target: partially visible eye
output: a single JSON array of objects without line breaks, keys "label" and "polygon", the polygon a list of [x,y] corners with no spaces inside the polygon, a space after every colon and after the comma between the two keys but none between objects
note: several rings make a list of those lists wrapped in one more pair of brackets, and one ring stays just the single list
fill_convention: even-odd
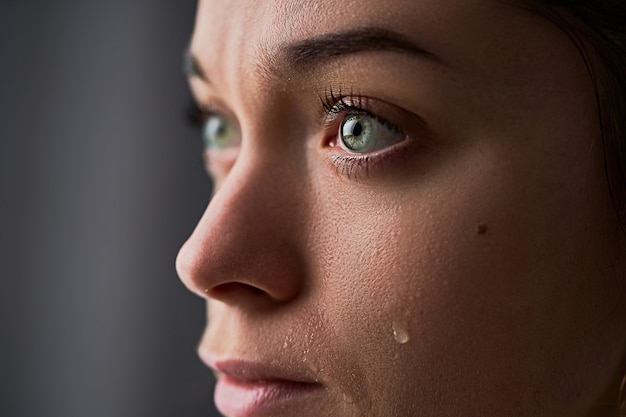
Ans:
[{"label": "partially visible eye", "polygon": [[406,135],[398,128],[385,121],[380,119],[367,113],[349,113],[343,119],[339,131],[339,144],[341,148],[348,152],[357,154],[374,152],[393,145],[405,139]]},{"label": "partially visible eye", "polygon": [[234,147],[240,145],[240,135],[236,126],[227,118],[217,113],[211,113],[207,115],[202,127],[202,137],[205,148],[211,150],[219,150]]}]

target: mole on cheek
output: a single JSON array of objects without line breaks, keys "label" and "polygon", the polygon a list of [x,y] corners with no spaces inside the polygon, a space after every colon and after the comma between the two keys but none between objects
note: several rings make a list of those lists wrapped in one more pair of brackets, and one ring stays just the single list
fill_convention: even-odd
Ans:
[{"label": "mole on cheek", "polygon": [[488,229],[487,225],[482,223],[479,223],[476,228],[476,232],[478,235],[482,235],[486,233]]}]

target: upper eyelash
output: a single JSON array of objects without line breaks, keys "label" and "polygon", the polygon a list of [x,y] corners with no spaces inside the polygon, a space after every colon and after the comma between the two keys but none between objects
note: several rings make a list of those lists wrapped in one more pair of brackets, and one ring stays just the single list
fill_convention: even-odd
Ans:
[{"label": "upper eyelash", "polygon": [[[345,110],[349,110],[366,111],[366,106],[367,98],[358,94],[354,94],[351,89],[350,94],[343,94],[341,88],[337,89],[337,93],[333,87],[326,89],[324,95],[319,97],[323,108],[327,113],[336,114],[340,113]],[[350,102],[345,101],[350,97]]]},{"label": "upper eyelash", "polygon": [[219,115],[224,117],[228,117],[227,113],[222,112],[218,106],[210,105],[199,104],[194,100],[190,99],[186,107],[186,119],[191,125],[195,127],[202,128],[205,122],[212,116]]},{"label": "upper eyelash", "polygon": [[[355,94],[351,89],[350,94],[343,94],[341,88],[336,91],[331,87],[326,89],[324,95],[319,97],[323,108],[326,113],[335,116],[345,111],[350,111],[367,114],[375,119],[390,129],[400,134],[405,134],[402,128],[386,119],[375,114],[370,111],[370,105],[368,104],[371,99],[366,96]],[[333,116],[325,121],[330,124],[336,119]]]},{"label": "upper eyelash", "polygon": [[203,125],[208,115],[208,112],[199,107],[197,103],[193,100],[190,100],[186,108],[185,114],[185,118],[192,127],[200,129]]},{"label": "upper eyelash", "polygon": [[[326,114],[337,115],[345,111],[352,111],[360,113],[365,113],[376,119],[390,129],[404,135],[403,129],[391,122],[370,112],[368,102],[371,100],[367,97],[359,94],[354,94],[352,88],[349,94],[344,94],[341,88],[337,89],[330,87],[325,90],[324,95],[320,95],[319,99]],[[214,115],[214,111],[200,107],[195,100],[189,100],[186,111],[186,120],[194,128],[201,129],[209,116]],[[332,123],[334,119],[332,120],[327,120],[328,123]]]}]

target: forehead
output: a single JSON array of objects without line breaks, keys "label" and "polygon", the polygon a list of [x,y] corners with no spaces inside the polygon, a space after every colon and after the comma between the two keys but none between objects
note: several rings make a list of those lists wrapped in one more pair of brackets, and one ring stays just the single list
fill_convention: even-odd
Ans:
[{"label": "forehead", "polygon": [[[316,82],[329,84],[336,77],[347,77],[350,71],[370,72],[370,78],[376,77],[377,71],[404,70],[412,73],[397,81],[418,94],[414,86],[434,81],[439,90],[462,92],[468,99],[504,103],[511,100],[534,103],[539,95],[545,96],[547,91],[563,92],[582,82],[588,83],[588,75],[578,50],[567,36],[551,22],[515,5],[513,1],[487,0],[360,0],[339,3],[333,0],[308,1],[304,0],[200,0],[194,33],[190,49],[211,82],[207,85],[191,80],[200,96],[205,88],[241,108],[253,108],[261,102],[266,103],[285,88],[284,80],[290,80],[290,86],[304,86],[319,76]],[[424,60],[415,60],[409,65],[400,65],[397,56],[381,58],[375,63],[361,56],[348,60],[344,57],[328,66],[317,66],[308,74],[296,71],[290,64],[273,59],[281,56],[275,52],[288,45],[333,34],[363,28],[375,28],[395,32],[435,57],[441,65],[426,65]],[[291,68],[289,72],[273,71],[274,67]],[[282,77],[264,77],[278,72]]]},{"label": "forehead", "polygon": [[389,29],[410,37],[434,50],[445,51],[449,45],[459,45],[459,40],[476,50],[485,45],[484,38],[490,38],[490,48],[498,42],[498,32],[504,30],[510,34],[515,20],[528,20],[528,14],[495,0],[389,0],[382,2],[378,0],[356,0],[341,2],[330,0],[275,0],[271,1],[247,0],[200,0],[191,48],[208,68],[217,68],[237,62],[237,66],[269,53],[281,45],[291,42],[315,37],[321,34],[343,31],[353,28],[374,27]]},{"label": "forehead", "polygon": [[349,26],[373,24],[395,26],[400,30],[419,30],[415,23],[427,24],[432,28],[438,24],[444,24],[453,17],[461,15],[489,18],[489,12],[505,6],[495,0],[387,0],[383,2],[376,0],[354,0],[339,2],[332,0],[274,0],[270,2],[255,0],[199,0],[199,20],[212,23],[210,28],[201,28],[212,30],[216,33],[223,33],[224,27],[235,28],[244,31],[254,30],[263,28],[268,35],[273,35],[279,38],[283,35],[300,36],[310,35],[321,29],[331,30]]}]

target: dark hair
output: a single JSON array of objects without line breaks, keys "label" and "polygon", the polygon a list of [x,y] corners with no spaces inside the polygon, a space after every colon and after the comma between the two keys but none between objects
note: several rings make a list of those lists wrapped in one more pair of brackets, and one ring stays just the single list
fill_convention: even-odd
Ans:
[{"label": "dark hair", "polygon": [[626,0],[522,0],[523,6],[555,23],[569,36],[576,45],[585,61],[595,89],[600,127],[600,133],[603,145],[607,179],[614,206],[623,232],[626,234]]},{"label": "dark hair", "polygon": [[622,230],[626,234],[626,0],[528,0],[523,3],[532,10],[552,21],[562,29],[575,43],[584,59],[595,88],[601,136],[603,145],[607,178],[613,202]]},{"label": "dark hair", "polygon": [[[584,59],[595,89],[601,138],[603,146],[607,182],[622,233],[626,236],[626,0],[504,0],[525,8],[553,22],[571,38]],[[626,375],[615,389],[616,401],[615,416],[626,417]]]}]

